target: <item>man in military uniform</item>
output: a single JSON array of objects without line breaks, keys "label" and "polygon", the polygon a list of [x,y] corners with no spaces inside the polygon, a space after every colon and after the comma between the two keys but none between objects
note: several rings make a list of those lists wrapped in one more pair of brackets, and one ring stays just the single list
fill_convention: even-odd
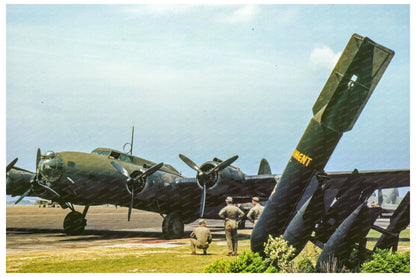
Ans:
[{"label": "man in military uniform", "polygon": [[191,249],[192,249],[191,255],[195,255],[196,253],[196,248],[201,249],[203,249],[204,256],[205,254],[206,256],[209,245],[212,241],[212,238],[210,230],[206,227],[206,223],[203,219],[198,222],[200,226],[194,229],[190,236]]},{"label": "man in military uniform", "polygon": [[250,210],[247,215],[247,217],[253,224],[253,229],[256,224],[260,216],[263,211],[264,207],[259,203],[259,198],[257,197],[253,197],[252,200],[252,204],[254,205]]},{"label": "man in military uniform", "polygon": [[237,232],[238,226],[237,221],[242,219],[245,215],[239,208],[233,205],[233,200],[230,196],[225,199],[227,206],[222,209],[219,213],[219,216],[225,220],[225,234],[228,248],[228,252],[227,257],[232,255],[237,256],[238,240],[238,236]]}]

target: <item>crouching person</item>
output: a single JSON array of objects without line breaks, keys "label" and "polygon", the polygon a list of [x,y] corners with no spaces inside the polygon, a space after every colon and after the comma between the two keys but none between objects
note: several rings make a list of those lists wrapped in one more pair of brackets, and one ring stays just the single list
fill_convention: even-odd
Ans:
[{"label": "crouching person", "polygon": [[192,252],[191,251],[192,256],[196,254],[196,248],[201,249],[203,249],[204,256],[205,254],[206,256],[209,245],[212,241],[212,238],[210,230],[206,227],[206,223],[205,220],[200,220],[199,223],[200,226],[194,229],[190,236],[190,240]]}]

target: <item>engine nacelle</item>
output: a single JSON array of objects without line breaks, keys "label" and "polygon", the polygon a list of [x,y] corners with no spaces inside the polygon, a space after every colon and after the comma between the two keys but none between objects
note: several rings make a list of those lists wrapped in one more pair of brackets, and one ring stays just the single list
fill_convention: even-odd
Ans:
[{"label": "engine nacelle", "polygon": [[211,171],[221,162],[213,161],[209,161],[201,165],[200,170],[204,172],[210,174],[197,174],[197,181],[198,185],[202,188],[205,181],[206,189],[214,189],[220,181],[225,182],[228,180],[233,181],[237,180],[239,181],[244,180],[244,174],[238,169],[232,166],[229,166],[221,170],[217,171]]}]

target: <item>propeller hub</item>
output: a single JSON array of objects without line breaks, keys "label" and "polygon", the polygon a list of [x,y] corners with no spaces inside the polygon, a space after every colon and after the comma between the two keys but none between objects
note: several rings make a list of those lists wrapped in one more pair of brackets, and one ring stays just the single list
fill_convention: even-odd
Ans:
[{"label": "propeller hub", "polygon": [[128,178],[126,181],[126,187],[127,191],[131,194],[137,194],[141,192],[144,188],[146,184],[146,179],[140,178],[137,179],[133,178]]},{"label": "propeller hub", "polygon": [[205,183],[206,188],[210,188],[212,187],[217,183],[218,179],[218,172],[212,171],[213,168],[217,165],[209,162],[204,164],[200,167],[201,171],[198,175],[197,180],[199,185],[203,187]]},{"label": "propeller hub", "polygon": [[229,166],[239,157],[236,155],[230,158],[225,161],[208,162],[199,167],[189,158],[181,154],[179,154],[180,159],[185,162],[188,166],[197,171],[197,182],[202,188],[202,192],[200,204],[200,217],[203,217],[204,213],[206,197],[207,188],[214,186],[218,181],[219,176],[218,173],[220,170],[224,169]]},{"label": "propeller hub", "polygon": [[[143,172],[139,170],[134,171],[131,177],[126,169],[125,169],[116,162],[112,161],[111,164],[119,173],[123,175],[127,178],[126,183],[126,187],[127,191],[131,194],[131,198],[129,207],[128,216],[128,221],[130,221],[131,213],[134,206],[134,196],[143,190],[146,184],[146,178],[153,174],[163,166],[163,163],[158,163],[160,164],[155,165]],[[138,192],[136,189],[137,186]]]}]

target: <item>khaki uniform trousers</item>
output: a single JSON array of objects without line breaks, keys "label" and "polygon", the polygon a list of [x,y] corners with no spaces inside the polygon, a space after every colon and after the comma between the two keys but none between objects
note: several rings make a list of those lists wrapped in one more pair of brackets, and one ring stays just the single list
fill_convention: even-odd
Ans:
[{"label": "khaki uniform trousers", "polygon": [[238,228],[237,223],[235,220],[229,219],[225,224],[225,233],[227,244],[228,249],[228,253],[237,254],[238,248],[238,235],[237,230]]}]

